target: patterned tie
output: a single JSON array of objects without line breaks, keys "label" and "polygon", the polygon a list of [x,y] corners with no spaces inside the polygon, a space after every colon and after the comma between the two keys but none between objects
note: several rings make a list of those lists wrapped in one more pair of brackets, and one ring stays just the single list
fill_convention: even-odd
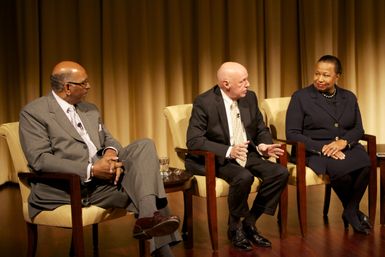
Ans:
[{"label": "patterned tie", "polygon": [[[232,140],[232,145],[235,145],[243,143],[247,140],[246,137],[240,115],[237,103],[237,101],[233,101],[233,102],[230,107],[232,122],[233,135]],[[245,167],[246,161],[247,160],[244,160],[236,159],[237,163],[243,167]]]},{"label": "patterned tie", "polygon": [[86,144],[88,148],[89,155],[89,159],[91,162],[93,155],[94,157],[97,152],[97,151],[96,147],[89,137],[89,135],[83,125],[79,116],[76,111],[76,107],[72,106],[67,109],[67,113],[69,114],[71,123],[72,123],[75,128]]}]

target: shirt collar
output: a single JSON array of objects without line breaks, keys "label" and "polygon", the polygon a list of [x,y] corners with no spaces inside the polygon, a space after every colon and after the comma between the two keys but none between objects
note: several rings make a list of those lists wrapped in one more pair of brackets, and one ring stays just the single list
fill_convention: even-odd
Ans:
[{"label": "shirt collar", "polygon": [[231,105],[234,101],[221,89],[220,89],[224,102],[226,106],[230,107]]},{"label": "shirt collar", "polygon": [[68,108],[74,108],[74,105],[72,105],[67,102],[60,97],[53,91],[52,92],[52,93],[54,97],[58,103],[61,108],[62,108],[65,113],[67,113]]}]

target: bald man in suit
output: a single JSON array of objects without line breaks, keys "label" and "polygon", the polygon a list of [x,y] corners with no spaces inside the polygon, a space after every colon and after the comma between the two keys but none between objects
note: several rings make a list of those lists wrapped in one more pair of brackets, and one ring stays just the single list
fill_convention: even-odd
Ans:
[{"label": "bald man in suit", "polygon": [[[159,163],[154,143],[149,139],[138,140],[123,148],[112,136],[103,124],[100,114],[96,106],[83,100],[91,87],[85,69],[77,63],[70,61],[59,62],[54,68],[51,77],[52,91],[46,96],[41,97],[33,101],[24,107],[20,114],[20,141],[30,168],[32,172],[47,172],[51,171],[77,174],[81,177],[82,200],[83,206],[94,205],[104,208],[125,208],[138,214],[134,229],[134,237],[138,239],[149,239],[153,256],[174,256],[168,244],[180,241],[180,235],[176,232],[179,225],[179,218],[171,215],[167,206],[167,199],[162,180],[159,173]],[[29,212],[32,218],[43,210],[51,210],[61,205],[70,203],[67,187],[60,184],[33,183],[31,194],[29,198]]]},{"label": "bald man in suit", "polygon": [[[281,194],[286,185],[288,177],[288,170],[278,164],[268,161],[266,157],[278,157],[284,153],[279,144],[274,144],[271,136],[263,121],[255,93],[249,90],[248,72],[243,65],[233,62],[227,62],[222,64],[217,73],[218,85],[200,95],[195,99],[187,133],[187,148],[194,150],[205,150],[214,152],[216,156],[216,175],[225,180],[230,184],[228,200],[229,212],[229,221],[228,236],[235,248],[242,250],[252,250],[252,244],[261,247],[271,247],[271,242],[259,234],[255,226],[256,221],[264,213],[271,215],[275,213]],[[186,169],[193,171],[201,175],[204,174],[204,160],[199,156],[189,155],[186,160]],[[258,193],[250,210],[247,201],[255,177],[260,178],[262,182]],[[235,139],[238,138],[236,131],[240,131],[240,141]],[[239,120],[238,124],[232,120]]]}]

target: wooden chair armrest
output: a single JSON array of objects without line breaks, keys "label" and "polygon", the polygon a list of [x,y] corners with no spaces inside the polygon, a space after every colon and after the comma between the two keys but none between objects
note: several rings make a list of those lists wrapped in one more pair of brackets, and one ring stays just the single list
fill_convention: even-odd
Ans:
[{"label": "wooden chair armrest", "polygon": [[369,142],[373,143],[374,142],[375,144],[376,140],[376,136],[369,134],[364,134],[361,139],[361,140],[366,141],[369,143]]},{"label": "wooden chair armrest", "polygon": [[69,186],[69,190],[71,206],[72,222],[73,226],[77,225],[82,227],[82,212],[81,195],[80,180],[80,176],[75,174],[71,174],[52,172],[42,172],[38,173],[28,172],[19,172],[18,176],[22,182],[29,184],[31,181],[36,182],[61,181],[66,182]]},{"label": "wooden chair armrest", "polygon": [[306,173],[305,175],[306,169],[306,150],[305,145],[303,142],[295,141],[286,141],[287,144],[295,146],[296,152],[296,174],[297,180],[296,178],[297,183],[297,187],[304,187],[305,185],[305,181]]},{"label": "wooden chair armrest", "polygon": [[279,156],[278,161],[282,166],[287,167],[288,160],[287,145],[285,143],[281,143],[281,147],[280,148],[285,151],[284,152],[283,155]]},{"label": "wooden chair armrest", "polygon": [[377,149],[376,140],[376,136],[368,134],[364,134],[361,139],[362,141],[366,141],[367,143],[367,144],[366,148],[373,167],[375,167],[376,168],[372,168],[376,170],[377,166],[377,155],[376,157]]},{"label": "wooden chair armrest", "polygon": [[189,154],[200,155],[205,157],[205,162],[206,178],[213,179],[215,184],[215,155],[213,152],[201,150],[190,150],[182,148],[175,148],[175,151],[178,153],[185,154],[183,155]]},{"label": "wooden chair armrest", "polygon": [[206,186],[206,191],[208,196],[213,194],[215,198],[216,177],[215,174],[215,155],[213,152],[201,150],[191,150],[180,148],[175,148],[175,152],[183,154],[185,155],[189,153],[190,154],[199,155],[204,156],[205,160],[205,166]]}]

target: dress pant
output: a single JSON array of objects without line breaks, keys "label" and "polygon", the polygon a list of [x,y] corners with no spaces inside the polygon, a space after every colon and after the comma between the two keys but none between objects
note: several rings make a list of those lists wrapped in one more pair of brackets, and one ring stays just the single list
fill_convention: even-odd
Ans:
[{"label": "dress pant", "polygon": [[[155,196],[156,202],[156,209],[149,211],[152,213],[159,210],[162,215],[166,216],[170,215],[170,211],[167,205],[167,200],[162,178],[160,177],[159,166],[159,162],[154,142],[148,139],[143,139],[135,141],[124,148],[119,154],[119,159],[123,162],[125,170],[120,184],[116,186],[109,182],[93,181],[88,187],[94,185],[95,188],[90,190],[87,198],[90,203],[105,208],[125,208],[129,211],[138,214],[142,211],[139,208],[139,201],[145,197],[151,195]],[[168,244],[172,244],[181,241],[180,233],[177,231],[169,235],[150,239],[150,251],[152,252],[156,249]]]},{"label": "dress pant", "polygon": [[[254,213],[265,213],[273,216],[275,212],[280,199],[280,196],[286,185],[289,176],[287,169],[279,164],[261,158],[257,153],[252,152],[248,154],[246,166],[242,167],[233,160],[227,160],[224,165],[217,168],[217,176],[228,182],[230,186],[228,199],[229,213],[235,217],[244,217]],[[247,202],[251,187],[254,181],[254,177],[258,177],[262,182],[250,211]]]}]

